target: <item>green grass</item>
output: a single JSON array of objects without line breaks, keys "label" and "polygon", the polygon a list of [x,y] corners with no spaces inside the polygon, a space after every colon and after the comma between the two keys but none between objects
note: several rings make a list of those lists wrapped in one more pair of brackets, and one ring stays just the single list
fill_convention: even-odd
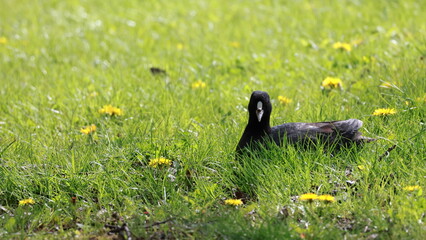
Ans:
[{"label": "green grass", "polygon": [[[121,225],[126,222],[134,237],[178,239],[332,239],[421,239],[426,233],[426,198],[422,190],[404,191],[404,187],[413,185],[426,186],[425,149],[426,61],[426,5],[421,1],[198,1],[22,1],[0,0],[0,235],[1,239],[90,238],[110,238],[105,224]],[[296,121],[321,121],[354,118],[364,120],[363,135],[380,139],[360,149],[348,149],[332,156],[319,149],[304,152],[292,146],[276,147],[244,159],[242,164],[234,160],[234,150],[247,121],[246,107],[252,90],[268,91],[273,102],[272,125]],[[224,205],[224,200],[231,198],[238,187],[253,194],[252,200],[238,207]],[[309,192],[334,195],[337,200],[333,203],[299,201],[297,196]],[[321,91],[321,81],[328,76],[341,78],[344,90]],[[108,103],[125,111],[124,115],[111,117],[99,114],[99,109]],[[150,158],[164,157],[173,161],[172,167],[153,168],[148,165]],[[376,108],[395,108],[398,113],[386,117],[372,116]],[[334,42],[352,43],[351,52],[332,48]],[[154,66],[167,70],[167,76],[153,76],[148,69]],[[79,131],[90,124],[98,126],[95,134],[87,136]],[[277,99],[280,94],[294,101],[284,107]],[[190,85],[199,80],[207,83],[205,88],[193,89]],[[19,206],[19,200],[33,198],[36,204]],[[397,147],[381,160],[380,156],[395,143]],[[385,82],[393,84],[390,88],[378,87]]]}]

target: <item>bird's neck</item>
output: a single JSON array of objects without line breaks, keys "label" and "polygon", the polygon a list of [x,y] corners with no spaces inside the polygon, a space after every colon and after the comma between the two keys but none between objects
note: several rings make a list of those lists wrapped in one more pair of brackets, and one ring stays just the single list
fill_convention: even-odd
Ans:
[{"label": "bird's neck", "polygon": [[250,118],[248,123],[247,125],[247,129],[250,129],[252,132],[252,134],[261,135],[267,134],[271,133],[271,129],[269,121],[269,118],[265,118],[260,122],[256,119]]}]

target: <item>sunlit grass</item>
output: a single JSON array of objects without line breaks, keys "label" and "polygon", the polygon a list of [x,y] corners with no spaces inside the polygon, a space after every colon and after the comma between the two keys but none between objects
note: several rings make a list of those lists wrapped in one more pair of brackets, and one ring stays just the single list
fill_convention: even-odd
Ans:
[{"label": "sunlit grass", "polygon": [[[20,1],[0,0],[0,113],[0,238],[108,237],[105,224],[120,226],[125,222],[135,237],[169,238],[290,239],[298,238],[317,239],[344,238],[421,239],[425,232],[425,145],[426,47],[425,4],[421,1],[239,1],[234,2],[216,1]],[[269,91],[273,106],[272,125],[296,121],[321,121],[356,118],[364,122],[362,133],[379,141],[330,154],[320,145],[306,152],[294,146],[272,146],[240,161],[235,160],[233,153],[246,123],[248,98],[253,90]],[[301,196],[307,192],[323,198],[304,202]],[[152,66],[163,71],[151,74]],[[242,191],[248,196],[240,203]]]}]

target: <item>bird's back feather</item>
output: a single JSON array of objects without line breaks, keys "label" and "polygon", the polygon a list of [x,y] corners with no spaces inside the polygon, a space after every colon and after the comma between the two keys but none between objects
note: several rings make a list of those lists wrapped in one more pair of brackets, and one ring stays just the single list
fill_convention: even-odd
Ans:
[{"label": "bird's back feather", "polygon": [[349,119],[347,120],[326,122],[308,123],[287,123],[280,125],[272,127],[271,136],[277,144],[281,145],[283,140],[286,139],[291,143],[304,142],[316,142],[319,140],[326,140],[332,142],[338,138],[342,138],[341,142],[355,142],[365,138],[361,138],[361,133],[357,131],[362,127],[362,121],[357,119]]}]

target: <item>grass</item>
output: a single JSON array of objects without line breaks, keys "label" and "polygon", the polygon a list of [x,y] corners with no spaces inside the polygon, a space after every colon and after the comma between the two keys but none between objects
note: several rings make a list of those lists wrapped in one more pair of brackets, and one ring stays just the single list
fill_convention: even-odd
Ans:
[{"label": "grass", "polygon": [[[275,239],[295,238],[316,239],[344,238],[349,239],[421,239],[426,233],[425,221],[426,199],[422,189],[426,186],[425,151],[426,28],[425,5],[420,1],[161,1],[19,1],[1,0],[0,45],[0,227],[0,239],[89,238],[108,239],[110,229],[105,224],[119,226],[126,225],[134,238]],[[364,120],[363,134],[380,139],[360,149],[346,149],[332,157],[319,148],[303,152],[293,146],[276,147],[245,159],[243,163],[235,162],[233,152],[247,121],[246,105],[252,90],[268,91],[273,102],[272,125],[295,121],[320,121],[355,118]],[[237,188],[250,192],[256,197],[240,206],[225,205],[223,200],[233,198]],[[297,197],[308,192],[334,195],[336,202],[302,201]],[[343,89],[321,90],[321,82],[327,77],[341,78]],[[108,104],[122,109],[123,116],[110,116],[99,113],[99,109]],[[160,157],[170,159],[173,165],[156,168],[149,166],[149,160]],[[377,108],[394,108],[398,113],[388,116],[373,116]],[[335,42],[350,43],[351,51],[332,48]],[[85,136],[79,129],[93,124],[97,127],[95,132]],[[158,67],[167,71],[166,75],[151,75],[149,67]],[[293,101],[283,106],[277,96],[289,97]],[[32,198],[35,204],[19,205],[19,201]],[[206,85],[193,89],[192,84],[200,80]],[[416,191],[403,190],[407,186],[421,186]],[[387,156],[381,157],[391,146],[397,146]],[[127,235],[124,228],[113,234]]]}]

